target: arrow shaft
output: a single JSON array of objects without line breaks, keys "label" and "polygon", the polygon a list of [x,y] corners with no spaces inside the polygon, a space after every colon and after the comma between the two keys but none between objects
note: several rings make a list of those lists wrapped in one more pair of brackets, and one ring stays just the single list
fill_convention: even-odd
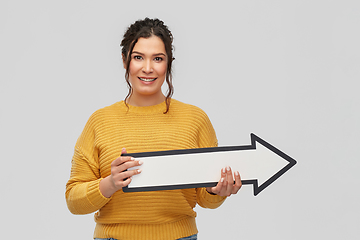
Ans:
[{"label": "arrow shaft", "polygon": [[[234,170],[238,170],[243,180],[256,179],[256,165],[255,167],[256,161],[253,161],[255,150],[252,149],[244,151],[223,151],[192,154],[170,155],[147,157],[136,157],[136,159],[143,160],[143,165],[137,168],[142,169],[142,173],[133,177],[132,181],[128,188],[149,187],[156,186],[179,185],[206,183],[217,183],[221,177],[221,169],[230,166]],[[247,169],[247,171],[242,173],[241,169]]]}]

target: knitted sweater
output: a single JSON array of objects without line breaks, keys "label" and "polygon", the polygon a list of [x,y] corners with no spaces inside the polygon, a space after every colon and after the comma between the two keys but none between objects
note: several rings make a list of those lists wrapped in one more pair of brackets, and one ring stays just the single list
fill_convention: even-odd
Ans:
[{"label": "knitted sweater", "polygon": [[175,239],[192,235],[197,233],[195,219],[196,213],[193,209],[197,204],[206,208],[218,208],[226,198],[209,194],[205,188],[144,192],[125,193],[121,190],[117,191],[111,198],[104,197],[99,190],[99,182],[105,177],[111,174],[111,162],[120,156],[122,148],[125,147],[128,153],[211,147],[218,146],[215,132],[207,115],[199,108],[172,99],[169,112],[164,114],[166,107],[165,102],[154,106],[144,107],[126,106],[122,101],[101,109],[92,114],[76,144],[72,162],[71,175],[66,187],[66,199],[69,210],[75,214],[88,214],[96,211],[95,216],[96,225],[94,234],[94,238],[112,238],[124,240],[153,240],[163,240]]}]

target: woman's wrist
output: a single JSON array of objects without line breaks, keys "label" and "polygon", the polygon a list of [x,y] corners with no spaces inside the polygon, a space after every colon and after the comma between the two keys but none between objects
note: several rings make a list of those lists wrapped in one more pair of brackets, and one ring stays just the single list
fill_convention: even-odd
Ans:
[{"label": "woman's wrist", "polygon": [[209,194],[214,195],[218,195],[212,192],[212,191],[207,188],[206,189],[206,190]]},{"label": "woman's wrist", "polygon": [[111,181],[110,175],[101,180],[99,184],[99,188],[102,195],[107,198],[110,198],[116,191]]}]

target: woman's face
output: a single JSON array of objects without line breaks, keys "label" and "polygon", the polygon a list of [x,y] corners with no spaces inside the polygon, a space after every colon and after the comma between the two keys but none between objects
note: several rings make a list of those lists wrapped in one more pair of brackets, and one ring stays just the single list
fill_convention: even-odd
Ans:
[{"label": "woman's face", "polygon": [[164,99],[164,95],[162,94],[161,87],[165,80],[167,67],[167,57],[164,43],[158,36],[152,36],[148,38],[139,38],[133,49],[133,51],[130,57],[131,57],[129,68],[129,80],[132,87],[132,94],[130,98],[133,100],[146,97],[146,99],[161,99],[161,103]]}]

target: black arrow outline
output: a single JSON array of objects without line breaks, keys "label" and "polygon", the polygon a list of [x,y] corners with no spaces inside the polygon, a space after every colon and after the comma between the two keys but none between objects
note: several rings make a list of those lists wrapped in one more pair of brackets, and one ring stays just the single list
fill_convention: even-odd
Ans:
[{"label": "black arrow outline", "polygon": [[[258,179],[242,180],[242,185],[253,185],[254,192],[254,196],[256,196],[262,191],[270,185],[291,168],[297,163],[295,159],[291,158],[291,157],[270,144],[253,133],[250,134],[251,141],[251,145],[237,146],[214,147],[208,148],[184,149],[179,150],[159,151],[152,152],[130,153],[122,154],[122,156],[131,156],[135,158],[142,158],[158,156],[179,155],[194,154],[198,153],[221,152],[244,150],[256,150],[256,141],[262,145],[279,156],[285,160],[289,162],[288,164],[259,186],[258,185]],[[217,182],[213,182],[209,183],[196,183],[190,184],[172,185],[144,187],[138,187],[130,188],[127,186],[123,188],[124,193],[125,192],[156,191],[161,190],[170,190],[190,188],[209,187],[216,186]]]}]

